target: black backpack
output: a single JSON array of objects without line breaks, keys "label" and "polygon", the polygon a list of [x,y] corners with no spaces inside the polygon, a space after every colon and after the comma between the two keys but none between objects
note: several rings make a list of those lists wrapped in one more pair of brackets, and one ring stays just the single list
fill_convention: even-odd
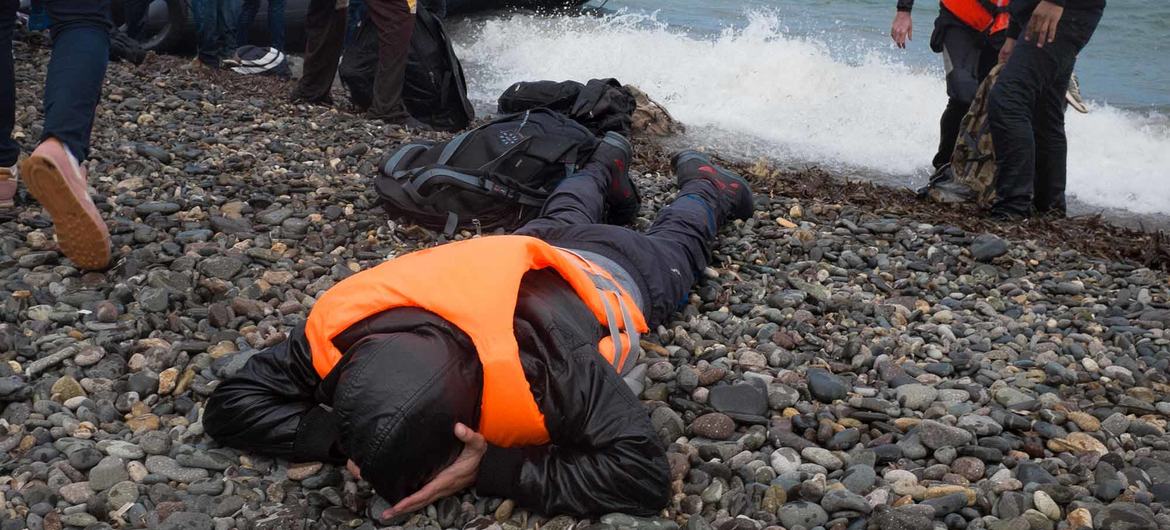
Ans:
[{"label": "black backpack", "polygon": [[598,141],[591,131],[564,115],[545,109],[534,109],[527,112],[505,116],[460,134],[448,141],[436,144],[407,144],[392,153],[380,164],[380,174],[373,182],[387,212],[451,236],[458,229],[494,230],[500,228],[512,231],[538,215],[549,194],[563,179],[585,164],[596,148]]},{"label": "black backpack", "polygon": [[[423,6],[418,5],[411,41],[402,98],[407,110],[413,117],[437,129],[456,130],[464,128],[474,120],[474,110],[468,98],[463,70],[440,20]],[[339,69],[339,76],[350,93],[351,101],[360,108],[365,109],[373,104],[374,82],[378,61],[378,42],[377,29],[367,13],[363,18],[353,43],[343,56]]]},{"label": "black backpack", "polygon": [[548,108],[565,114],[588,128],[600,137],[609,131],[615,131],[625,136],[630,135],[632,115],[636,108],[636,98],[614,78],[590,80],[586,85],[575,81],[556,82],[552,81],[518,82],[512,85],[498,99],[498,110],[503,113],[513,113],[540,107]]}]

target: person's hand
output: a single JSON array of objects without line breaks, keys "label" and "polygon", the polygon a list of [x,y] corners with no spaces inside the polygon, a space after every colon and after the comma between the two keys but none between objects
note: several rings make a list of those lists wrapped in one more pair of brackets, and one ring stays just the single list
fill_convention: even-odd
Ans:
[{"label": "person's hand", "polygon": [[349,472],[358,480],[362,480],[361,472],[359,467],[356,463],[351,460],[347,460],[346,467]]},{"label": "person's hand", "polygon": [[906,48],[906,42],[912,39],[912,34],[913,30],[911,13],[907,11],[898,11],[893,22],[890,35],[893,40],[899,48]]},{"label": "person's hand", "polygon": [[1058,24],[1062,17],[1064,8],[1047,0],[1043,0],[1037,6],[1033,12],[1027,27],[1024,32],[1025,40],[1036,43],[1037,47],[1041,48],[1046,44],[1051,43],[1055,40]]},{"label": "person's hand", "polygon": [[1016,39],[1011,38],[1007,38],[999,51],[998,60],[1000,64],[1006,63],[1010,57],[1016,44]]},{"label": "person's hand", "polygon": [[417,492],[403,499],[382,514],[383,521],[424,507],[437,500],[456,493],[474,484],[480,463],[487,448],[487,444],[483,436],[461,423],[457,423],[454,430],[455,436],[465,444],[462,451],[453,463],[439,472],[434,478]]}]

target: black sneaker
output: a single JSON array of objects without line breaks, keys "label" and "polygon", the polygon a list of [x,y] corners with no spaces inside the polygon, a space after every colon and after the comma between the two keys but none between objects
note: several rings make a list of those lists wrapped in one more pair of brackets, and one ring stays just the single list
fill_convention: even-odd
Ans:
[{"label": "black sneaker", "polygon": [[625,225],[633,221],[640,208],[640,197],[636,186],[629,175],[629,163],[632,157],[633,149],[629,141],[617,132],[609,131],[598,145],[592,156],[592,160],[601,163],[609,169],[610,179],[607,189],[606,201],[607,209],[607,220],[610,224]]},{"label": "black sneaker", "polygon": [[685,150],[677,153],[672,157],[672,168],[676,175],[680,189],[688,182],[697,178],[708,180],[716,187],[720,195],[720,211],[732,219],[749,219],[754,211],[753,195],[748,182],[742,177],[726,169],[713,164],[706,155],[692,150]]}]

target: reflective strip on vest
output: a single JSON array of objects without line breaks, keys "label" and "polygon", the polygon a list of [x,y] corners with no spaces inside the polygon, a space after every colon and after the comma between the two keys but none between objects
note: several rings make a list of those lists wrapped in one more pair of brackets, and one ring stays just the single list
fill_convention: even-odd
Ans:
[{"label": "reflective strip on vest", "polygon": [[[608,272],[569,251],[558,249],[538,239],[522,236],[490,236],[448,244],[404,255],[349,277],[328,290],[313,307],[304,330],[311,349],[314,369],[321,378],[326,378],[343,356],[332,340],[353,325],[380,312],[399,307],[417,307],[435,314],[465,332],[472,342],[483,367],[484,379],[479,430],[491,444],[507,447],[545,444],[549,439],[543,416],[534,398],[520,362],[513,321],[521,280],[528,271],[553,268],[571,287],[610,335],[599,344],[603,356],[619,371],[628,371],[637,360],[638,333],[649,332],[644,317],[630,296]],[[611,341],[608,354],[604,342]]]},{"label": "reflective strip on vest", "polygon": [[989,12],[981,0],[942,0],[943,6],[968,26],[978,31],[993,34],[1006,30],[1010,22],[1010,15],[1008,11],[1010,0],[993,0],[996,8],[994,13]]}]

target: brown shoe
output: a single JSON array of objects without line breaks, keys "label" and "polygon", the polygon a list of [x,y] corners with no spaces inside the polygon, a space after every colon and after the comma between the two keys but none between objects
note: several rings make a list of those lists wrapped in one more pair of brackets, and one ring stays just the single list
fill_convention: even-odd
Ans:
[{"label": "brown shoe", "polygon": [[107,227],[87,191],[86,174],[60,142],[53,138],[49,138],[40,144],[30,157],[21,163],[20,172],[29,191],[49,213],[55,225],[57,239],[62,252],[83,270],[100,270],[106,268],[111,258],[111,242]]}]

